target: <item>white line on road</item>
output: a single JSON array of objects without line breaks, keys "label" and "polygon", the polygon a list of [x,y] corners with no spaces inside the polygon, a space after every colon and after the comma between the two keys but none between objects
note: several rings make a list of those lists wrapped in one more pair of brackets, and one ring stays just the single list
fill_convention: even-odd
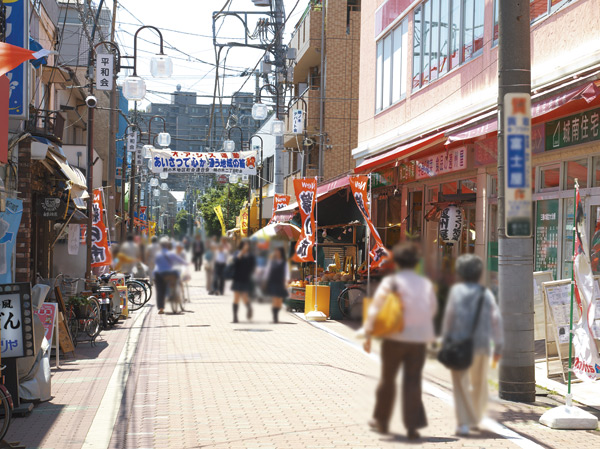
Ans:
[{"label": "white line on road", "polygon": [[[524,449],[544,449],[544,447],[534,442],[515,432],[498,422],[490,418],[485,418],[482,423],[482,427],[507,439],[518,446]],[[361,345],[348,339],[318,322],[311,321],[307,321],[302,313],[294,313],[298,318],[340,340],[354,349],[378,363],[382,363],[380,357],[372,352],[368,354],[364,351]],[[424,379],[423,384],[424,391],[437,398],[449,405],[453,405],[453,400],[452,395],[440,389],[436,386]]]},{"label": "white line on road", "polygon": [[149,311],[150,307],[143,307],[140,314],[136,314],[128,335],[128,336],[101,402],[83,444],[82,449],[108,449],[124,393],[134,357],[141,332],[143,326],[135,326],[139,319],[143,319]]}]

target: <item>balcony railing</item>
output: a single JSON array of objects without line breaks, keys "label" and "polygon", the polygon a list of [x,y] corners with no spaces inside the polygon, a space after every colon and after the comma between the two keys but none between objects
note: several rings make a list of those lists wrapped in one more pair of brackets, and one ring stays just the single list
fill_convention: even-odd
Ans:
[{"label": "balcony railing", "polygon": [[52,138],[53,137],[62,140],[63,136],[65,120],[59,111],[55,111],[36,109],[32,108],[30,111],[30,117],[27,125],[27,129],[30,133]]}]

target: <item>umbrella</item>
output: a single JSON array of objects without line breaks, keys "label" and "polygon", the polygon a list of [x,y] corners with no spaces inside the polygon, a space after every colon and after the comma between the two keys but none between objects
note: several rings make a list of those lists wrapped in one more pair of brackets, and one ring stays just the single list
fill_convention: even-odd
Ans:
[{"label": "umbrella", "polygon": [[274,240],[293,241],[298,240],[301,232],[300,228],[290,223],[271,223],[253,234],[250,238],[254,240]]}]

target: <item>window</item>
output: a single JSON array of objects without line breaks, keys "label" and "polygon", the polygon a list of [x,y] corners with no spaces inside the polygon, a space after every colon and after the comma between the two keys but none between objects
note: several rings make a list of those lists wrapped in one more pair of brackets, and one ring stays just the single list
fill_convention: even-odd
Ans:
[{"label": "window", "polygon": [[499,33],[498,30],[499,30],[498,26],[499,4],[499,0],[494,0],[494,16],[493,37],[493,45],[496,45],[498,42]]},{"label": "window", "polygon": [[436,79],[451,69],[473,58],[481,53],[484,41],[484,16],[485,0],[426,0],[414,11],[413,60],[413,88],[417,89]]},{"label": "window", "polygon": [[407,21],[405,20],[388,34],[377,42],[376,61],[376,113],[401,100],[406,94],[407,69],[406,56],[408,51],[407,28]]}]

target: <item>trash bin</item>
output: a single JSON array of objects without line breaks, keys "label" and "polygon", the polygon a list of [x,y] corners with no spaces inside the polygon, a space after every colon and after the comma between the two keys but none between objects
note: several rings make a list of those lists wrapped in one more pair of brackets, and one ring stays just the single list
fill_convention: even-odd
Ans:
[{"label": "trash bin", "polygon": [[305,314],[315,310],[315,287],[317,292],[317,310],[323,312],[328,318],[330,315],[329,311],[330,307],[330,287],[321,285],[306,285],[305,308]]}]

